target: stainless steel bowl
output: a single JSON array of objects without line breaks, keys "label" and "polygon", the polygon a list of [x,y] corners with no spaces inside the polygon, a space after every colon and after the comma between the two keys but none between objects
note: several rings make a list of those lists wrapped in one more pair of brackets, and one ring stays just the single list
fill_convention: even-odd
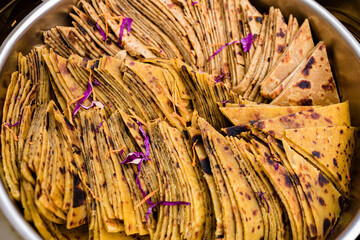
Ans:
[{"label": "stainless steel bowl", "polygon": [[[254,5],[263,12],[267,11],[269,6],[275,6],[280,8],[286,17],[291,13],[301,21],[307,17],[310,21],[315,40],[322,40],[326,43],[334,74],[338,84],[340,93],[342,100],[350,100],[351,113],[353,125],[360,127],[360,118],[357,118],[360,114],[360,45],[345,27],[333,16],[313,0],[252,0]],[[16,53],[21,52],[26,53],[34,46],[42,43],[41,31],[57,25],[70,24],[70,19],[67,14],[71,9],[72,0],[48,0],[43,3],[28,15],[13,31],[4,42],[0,49],[0,109],[2,107],[10,77],[11,72],[15,71],[16,63]],[[353,164],[351,197],[347,206],[343,213],[330,238],[347,239],[355,239],[360,233],[360,164],[355,164],[360,158],[356,157]],[[16,204],[12,202],[7,193],[2,180],[0,183],[0,207],[4,214],[15,229],[24,239],[41,239],[31,225],[25,221]],[[1,177],[4,175],[0,172]]]}]

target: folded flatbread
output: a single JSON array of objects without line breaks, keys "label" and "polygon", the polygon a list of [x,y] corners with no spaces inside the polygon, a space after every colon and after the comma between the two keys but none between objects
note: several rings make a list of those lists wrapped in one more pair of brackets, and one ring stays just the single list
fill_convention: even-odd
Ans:
[{"label": "folded flatbread", "polygon": [[281,116],[294,113],[311,109],[318,107],[316,106],[288,106],[290,107],[284,106],[285,107],[266,105],[255,105],[258,107],[254,107],[251,105],[247,105],[242,107],[219,107],[220,110],[235,126],[245,124],[256,121],[264,120]]},{"label": "folded flatbread", "polygon": [[335,127],[326,127],[306,128],[286,130],[285,132],[285,136],[290,145],[309,160],[331,179],[340,192],[347,196],[349,191],[351,158],[353,152],[355,148],[355,128],[344,126],[337,126]]},{"label": "folded flatbread", "polygon": [[298,63],[313,49],[314,45],[308,20],[306,19],[301,26],[294,37],[289,45],[285,50],[283,54],[279,59],[275,65],[273,69],[265,78],[261,84],[261,88],[260,92],[264,97],[268,98],[270,93],[273,89],[275,87],[294,70]]},{"label": "folded flatbread", "polygon": [[338,93],[326,52],[326,45],[321,41],[316,47],[314,52],[309,56],[305,64],[292,78],[285,87],[282,85],[279,90],[283,89],[279,95],[279,92],[270,93],[270,97],[274,100],[269,104],[278,105],[326,105],[338,103],[340,102]]},{"label": "folded flatbread", "polygon": [[294,129],[308,127],[333,126],[350,126],[349,104],[347,100],[347,102],[340,103],[318,108],[316,109],[312,109],[275,118],[256,122],[252,124],[255,127],[274,136],[279,139],[283,137],[286,129]]},{"label": "folded flatbread", "polygon": [[318,237],[321,238],[326,238],[336,223],[342,209],[343,199],[341,195],[330,181],[317,169],[308,162],[299,154],[290,148],[284,139],[283,142],[285,150],[291,167],[295,173],[301,185],[313,213]]}]

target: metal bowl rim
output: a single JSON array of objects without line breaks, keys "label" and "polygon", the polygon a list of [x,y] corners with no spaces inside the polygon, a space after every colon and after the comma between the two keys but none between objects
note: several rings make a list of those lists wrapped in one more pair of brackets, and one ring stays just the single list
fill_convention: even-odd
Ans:
[{"label": "metal bowl rim", "polygon": [[[20,39],[28,27],[31,26],[32,22],[44,15],[50,9],[62,1],[60,0],[47,0],[42,3],[32,11],[18,24],[4,41],[0,48],[0,69],[2,69],[6,60],[11,52],[12,48],[19,38]],[[10,198],[1,180],[0,182],[0,208],[12,226],[23,239],[33,239],[31,240],[42,239],[39,235],[24,218],[13,202]],[[360,44],[345,27],[345,26],[323,7],[313,0],[298,0],[312,9],[329,23],[342,37],[348,44],[352,50],[360,60]],[[356,239],[356,237],[360,235],[360,212],[359,210],[355,217],[345,229],[338,237],[338,239]]]}]

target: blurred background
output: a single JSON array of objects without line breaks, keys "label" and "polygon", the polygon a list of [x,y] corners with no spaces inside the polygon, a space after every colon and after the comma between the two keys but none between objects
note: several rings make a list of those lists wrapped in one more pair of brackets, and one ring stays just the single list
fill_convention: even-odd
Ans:
[{"label": "blurred background", "polygon": [[324,7],[337,18],[343,23],[359,42],[360,42],[360,0],[318,0],[316,1]]},{"label": "blurred background", "polygon": [[43,1],[41,0],[0,0],[0,43],[2,43],[14,27],[29,13],[37,6]]}]

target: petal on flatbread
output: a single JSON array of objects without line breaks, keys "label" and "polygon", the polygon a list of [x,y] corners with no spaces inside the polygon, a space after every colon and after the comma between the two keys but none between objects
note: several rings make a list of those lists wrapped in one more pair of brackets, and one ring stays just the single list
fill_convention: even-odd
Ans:
[{"label": "petal on flatbread", "polygon": [[303,226],[302,211],[298,201],[296,191],[291,181],[291,177],[286,168],[275,159],[271,154],[269,149],[259,141],[252,139],[251,142],[258,152],[258,154],[255,154],[256,159],[256,163],[253,163],[259,165],[264,173],[272,184],[279,197],[281,200],[288,215],[291,227],[292,235],[293,239],[300,239],[303,234]]},{"label": "petal on flatbread", "polygon": [[250,64],[244,77],[240,82],[239,84],[233,87],[233,91],[234,91],[239,94],[243,95],[245,93],[253,79],[257,69],[261,63],[261,58],[263,54],[263,50],[265,47],[266,33],[268,29],[267,30],[268,23],[270,20],[268,16],[264,16],[263,22],[258,40],[258,44],[255,51],[253,56],[252,56]]}]

